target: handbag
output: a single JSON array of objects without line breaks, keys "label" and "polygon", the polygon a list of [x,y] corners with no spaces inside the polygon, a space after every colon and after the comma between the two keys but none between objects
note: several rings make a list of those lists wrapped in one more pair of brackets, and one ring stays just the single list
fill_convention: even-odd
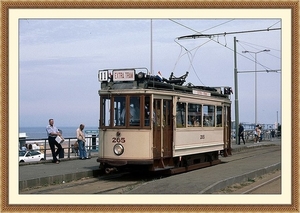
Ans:
[{"label": "handbag", "polygon": [[64,138],[62,136],[58,136],[54,139],[59,143],[63,143],[64,142]]}]

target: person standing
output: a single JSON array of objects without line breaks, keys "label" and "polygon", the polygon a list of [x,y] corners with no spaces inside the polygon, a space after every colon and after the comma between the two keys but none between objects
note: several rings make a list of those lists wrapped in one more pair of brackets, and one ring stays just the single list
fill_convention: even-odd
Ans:
[{"label": "person standing", "polygon": [[261,135],[261,129],[259,125],[256,125],[255,130],[255,142],[253,143],[259,143]]},{"label": "person standing", "polygon": [[85,126],[83,125],[85,124],[80,124],[79,128],[76,131],[76,136],[78,141],[79,155],[79,159],[85,160],[86,159],[90,159],[87,157],[87,153],[85,147],[85,141],[86,143],[85,137],[83,132],[82,132]]},{"label": "person standing", "polygon": [[[52,162],[57,164],[61,161],[57,159],[57,155],[61,152],[62,148],[61,144],[60,144],[55,140],[57,136],[61,136],[61,134],[58,130],[54,125],[54,121],[53,119],[49,119],[49,124],[46,128],[47,133],[48,137],[48,140],[52,155],[53,159]],[[55,150],[55,145],[57,148],[56,152]]]},{"label": "person standing", "polygon": [[244,128],[242,124],[239,124],[239,146],[241,141],[240,139],[242,138],[244,144],[245,144],[244,135]]}]

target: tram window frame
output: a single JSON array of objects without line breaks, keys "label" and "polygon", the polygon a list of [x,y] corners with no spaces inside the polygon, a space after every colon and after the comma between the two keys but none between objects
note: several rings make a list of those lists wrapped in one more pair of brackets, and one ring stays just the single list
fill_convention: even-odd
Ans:
[{"label": "tram window frame", "polygon": [[[177,102],[176,105],[176,127],[179,128],[185,128],[186,126],[186,105],[188,105],[184,102]],[[181,122],[181,123],[179,122],[180,120]]]},{"label": "tram window frame", "polygon": [[143,124],[145,127],[149,127],[150,129],[150,122],[153,118],[154,120],[154,113],[152,113],[153,115],[152,119],[151,116],[151,111],[153,111],[152,107],[151,98],[150,96],[142,96],[143,98],[141,99],[142,101],[141,105],[144,107],[144,117],[143,121],[144,120]]},{"label": "tram window frame", "polygon": [[141,126],[141,113],[142,113],[140,109],[141,109],[141,96],[129,96],[129,111],[130,115],[129,120],[129,126]]},{"label": "tram window frame", "polygon": [[111,104],[111,100],[109,96],[102,96],[100,100],[101,103],[100,108],[100,126],[109,127],[110,125],[111,118],[110,114]]},{"label": "tram window frame", "polygon": [[215,105],[204,105],[202,106],[203,112],[203,127],[215,127],[215,119],[216,115],[215,110],[216,109]]},{"label": "tram window frame", "polygon": [[201,104],[189,103],[188,104],[188,127],[201,127],[202,125],[202,106]]},{"label": "tram window frame", "polygon": [[218,127],[222,127],[223,125],[223,107],[221,106],[217,106],[216,109],[216,126]]},{"label": "tram window frame", "polygon": [[[137,95],[124,94],[120,95],[114,95],[106,96],[104,95],[100,97],[100,127],[105,128],[109,127],[110,128],[129,128],[134,129],[138,128],[149,129],[151,128],[151,121],[155,118],[148,116],[148,118],[145,117],[146,112],[146,103],[148,108],[148,115],[153,114],[152,103],[152,99],[151,95]],[[130,123],[130,117],[128,112],[130,111],[130,101],[135,99],[139,100],[138,101],[138,105],[140,108],[138,115],[139,119],[139,122],[135,124]],[[121,123],[120,119],[124,111],[125,122]],[[140,110],[144,108],[145,110]],[[124,107],[122,107],[125,106],[125,110]]]},{"label": "tram window frame", "polygon": [[115,127],[124,127],[126,124],[126,122],[128,119],[126,115],[126,96],[116,96],[114,97],[113,98],[113,110],[111,111],[112,115],[111,116],[113,121],[112,126]]}]

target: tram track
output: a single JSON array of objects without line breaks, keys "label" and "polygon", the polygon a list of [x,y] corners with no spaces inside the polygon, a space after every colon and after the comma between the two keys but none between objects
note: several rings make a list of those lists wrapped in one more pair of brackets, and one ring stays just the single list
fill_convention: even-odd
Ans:
[{"label": "tram track", "polygon": [[266,180],[265,180],[261,183],[259,185],[255,186],[252,188],[243,192],[242,194],[254,194],[252,193],[258,190],[258,189],[262,189],[268,187],[268,185],[269,185],[275,181],[279,180],[280,178],[281,180],[281,175],[282,174],[278,175],[275,177],[270,179],[270,180],[266,178]]},{"label": "tram track", "polygon": [[28,189],[19,193],[24,194],[121,194],[126,193],[126,191],[130,190],[135,187],[146,182],[154,180],[162,176],[154,176],[148,177],[144,175],[146,174],[140,175],[136,175],[135,173],[123,172],[121,173],[116,173],[95,177],[82,178],[82,179],[65,183],[46,186]]},{"label": "tram track", "polygon": [[263,175],[254,179],[250,179],[246,182],[238,183],[228,186],[225,188],[217,191],[212,194],[280,194],[281,192],[281,170],[277,170]]},{"label": "tram track", "polygon": [[269,146],[263,147],[257,146],[259,147],[254,147],[251,149],[246,149],[236,152],[231,156],[230,157],[222,158],[222,162],[230,162],[237,161],[243,159],[250,158],[254,157],[258,155],[262,155],[281,150],[281,147],[277,146]]}]

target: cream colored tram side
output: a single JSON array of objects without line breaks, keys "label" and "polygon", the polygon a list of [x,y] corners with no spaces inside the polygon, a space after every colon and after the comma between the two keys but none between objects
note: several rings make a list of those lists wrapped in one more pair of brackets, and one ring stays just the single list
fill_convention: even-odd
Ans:
[{"label": "cream colored tram side", "polygon": [[[221,150],[226,156],[230,150],[230,100],[224,96],[212,96],[210,92],[197,89],[193,89],[191,94],[179,91],[150,88],[142,83],[135,82],[137,78],[116,83],[116,77],[113,83],[108,83],[99,89],[100,101],[99,145],[99,155],[97,161],[100,162],[100,166],[105,168],[118,167],[137,167],[152,171],[175,168],[180,166],[185,166],[196,163],[201,163],[213,160],[207,158],[207,154],[216,161]],[[132,108],[139,108],[138,116],[132,116]],[[128,70],[119,70],[125,76]],[[206,120],[210,118],[210,123]],[[184,164],[180,163],[184,160]]]}]

